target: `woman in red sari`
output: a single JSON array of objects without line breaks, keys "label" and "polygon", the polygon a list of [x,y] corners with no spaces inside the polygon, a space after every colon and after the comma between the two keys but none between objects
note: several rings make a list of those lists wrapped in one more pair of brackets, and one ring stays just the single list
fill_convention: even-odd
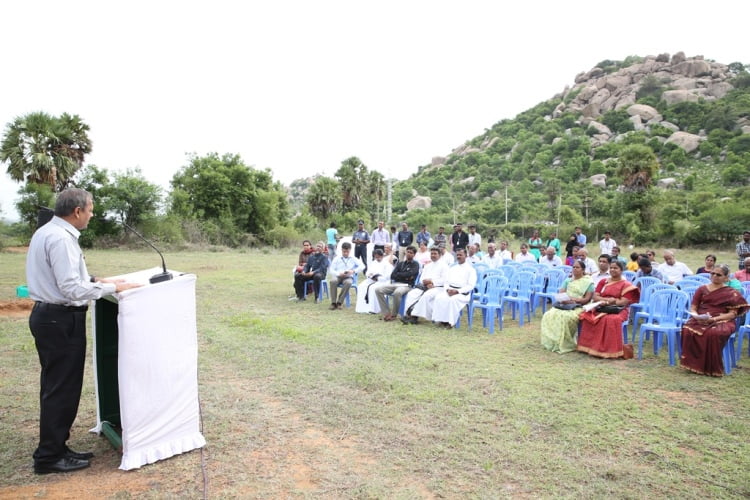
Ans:
[{"label": "woman in red sari", "polygon": [[722,351],[731,334],[735,331],[735,318],[745,313],[749,306],[741,294],[728,285],[729,267],[724,264],[711,270],[711,283],[702,286],[695,292],[690,311],[695,314],[708,316],[704,319],[691,317],[682,328],[682,347],[681,366],[690,371],[701,374],[720,377],[724,374]]},{"label": "woman in red sari", "polygon": [[580,314],[581,331],[578,338],[577,350],[602,358],[618,358],[623,357],[623,346],[622,323],[628,319],[629,304],[639,301],[639,289],[621,276],[625,265],[620,261],[615,260],[610,263],[610,278],[600,280],[596,287],[593,300],[609,305],[625,306],[618,314],[601,313],[594,310]]}]

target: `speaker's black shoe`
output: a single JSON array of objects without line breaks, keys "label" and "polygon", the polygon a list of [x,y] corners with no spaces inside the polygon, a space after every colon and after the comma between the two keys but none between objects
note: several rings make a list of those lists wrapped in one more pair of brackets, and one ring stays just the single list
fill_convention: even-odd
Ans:
[{"label": "speaker's black shoe", "polygon": [[81,460],[69,457],[66,456],[53,463],[45,464],[34,464],[34,472],[38,474],[59,473],[71,472],[89,467],[90,464],[88,460]]},{"label": "speaker's black shoe", "polygon": [[94,457],[94,453],[90,452],[77,452],[71,449],[66,446],[65,456],[71,458],[82,460],[89,460]]}]

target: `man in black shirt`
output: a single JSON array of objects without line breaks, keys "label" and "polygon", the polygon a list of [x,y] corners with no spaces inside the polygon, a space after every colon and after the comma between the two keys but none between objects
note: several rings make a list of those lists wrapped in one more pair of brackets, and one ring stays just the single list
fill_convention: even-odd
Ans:
[{"label": "man in black shirt", "polygon": [[[381,284],[375,290],[375,294],[378,300],[384,321],[391,321],[397,318],[402,298],[414,285],[420,270],[419,263],[413,259],[417,249],[413,246],[408,246],[405,250],[405,260],[399,262],[395,267],[391,274],[391,283]],[[390,311],[386,299],[387,294],[391,296],[393,300]]]}]

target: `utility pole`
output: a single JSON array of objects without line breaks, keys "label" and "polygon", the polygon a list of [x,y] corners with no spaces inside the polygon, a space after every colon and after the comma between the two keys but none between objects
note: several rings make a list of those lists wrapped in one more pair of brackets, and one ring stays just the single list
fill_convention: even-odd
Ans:
[{"label": "utility pole", "polygon": [[387,220],[389,225],[391,224],[392,216],[392,178],[389,176],[387,180]]}]

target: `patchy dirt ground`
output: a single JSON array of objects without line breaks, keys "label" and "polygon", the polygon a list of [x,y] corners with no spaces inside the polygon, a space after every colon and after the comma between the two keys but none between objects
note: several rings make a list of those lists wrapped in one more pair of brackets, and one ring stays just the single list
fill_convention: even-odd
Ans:
[{"label": "patchy dirt ground", "polygon": [[19,318],[26,317],[29,315],[34,303],[31,299],[16,299],[8,301],[0,301],[0,317]]}]

